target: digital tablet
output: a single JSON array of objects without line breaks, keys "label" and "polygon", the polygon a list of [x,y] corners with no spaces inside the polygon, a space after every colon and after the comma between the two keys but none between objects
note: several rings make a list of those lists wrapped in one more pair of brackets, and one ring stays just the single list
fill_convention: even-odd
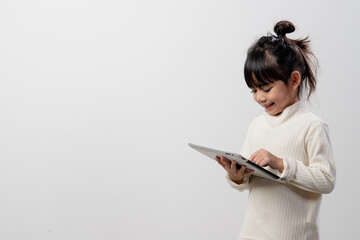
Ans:
[{"label": "digital tablet", "polygon": [[234,160],[237,162],[237,167],[241,167],[241,165],[245,165],[247,169],[250,169],[255,171],[251,174],[253,175],[267,179],[276,181],[283,182],[285,181],[277,175],[266,169],[256,164],[248,159],[237,153],[235,153],[224,151],[209,148],[189,143],[189,146],[194,149],[207,156],[215,160],[216,157],[224,157],[231,161]]}]

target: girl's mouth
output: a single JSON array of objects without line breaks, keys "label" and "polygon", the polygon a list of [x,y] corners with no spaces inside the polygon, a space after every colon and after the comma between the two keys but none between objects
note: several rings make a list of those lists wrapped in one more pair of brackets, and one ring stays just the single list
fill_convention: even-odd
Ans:
[{"label": "girl's mouth", "polygon": [[273,103],[269,104],[264,106],[266,110],[268,110],[275,104]]}]

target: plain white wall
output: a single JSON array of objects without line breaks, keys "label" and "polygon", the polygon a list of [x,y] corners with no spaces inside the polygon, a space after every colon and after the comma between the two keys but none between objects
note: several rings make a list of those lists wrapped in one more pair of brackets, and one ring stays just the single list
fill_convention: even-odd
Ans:
[{"label": "plain white wall", "polygon": [[242,147],[248,123],[263,111],[253,100],[244,82],[242,73],[246,52],[252,42],[272,29],[276,22],[283,19],[291,20],[299,29],[288,37],[303,37],[309,35],[320,64],[318,92],[311,98],[310,109],[329,123],[337,167],[337,184],[333,193],[324,196],[320,216],[320,232],[322,239],[355,239],[360,215],[358,186],[360,147],[358,92],[360,88],[358,71],[359,7],[359,1],[280,1],[219,1],[215,0],[167,1],[138,1],[80,0],[47,1],[3,0],[0,4],[0,238],[7,240],[150,239],[236,239],[243,220],[247,195],[231,189],[225,181],[223,168],[187,147],[188,142],[236,151]]}]

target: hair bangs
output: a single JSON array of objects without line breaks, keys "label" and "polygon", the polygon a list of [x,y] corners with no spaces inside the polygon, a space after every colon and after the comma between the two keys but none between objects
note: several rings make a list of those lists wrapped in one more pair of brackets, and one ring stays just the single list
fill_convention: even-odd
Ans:
[{"label": "hair bangs", "polygon": [[265,51],[261,51],[251,48],[248,53],[244,68],[244,75],[246,83],[249,88],[261,88],[264,86],[274,82],[278,80],[286,81],[282,73],[279,69],[276,59]]}]

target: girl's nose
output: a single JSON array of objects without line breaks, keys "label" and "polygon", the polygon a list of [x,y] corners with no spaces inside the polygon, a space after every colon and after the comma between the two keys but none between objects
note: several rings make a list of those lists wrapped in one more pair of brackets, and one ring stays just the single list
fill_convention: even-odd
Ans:
[{"label": "girl's nose", "polygon": [[266,99],[265,95],[258,91],[254,96],[255,100],[259,103],[265,102],[266,100]]}]

